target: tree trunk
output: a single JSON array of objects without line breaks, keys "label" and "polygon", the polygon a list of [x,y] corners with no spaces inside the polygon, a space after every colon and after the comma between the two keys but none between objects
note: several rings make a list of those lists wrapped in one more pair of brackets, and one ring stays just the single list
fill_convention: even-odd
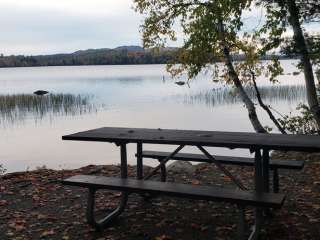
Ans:
[{"label": "tree trunk", "polygon": [[306,43],[303,32],[301,27],[299,15],[299,10],[296,4],[295,0],[287,0],[286,2],[290,16],[289,21],[293,29],[294,39],[296,44],[295,44],[299,52],[304,72],[306,88],[308,104],[310,109],[312,112],[317,123],[318,129],[320,129],[320,109],[316,89],[313,71],[311,62],[308,49]]},{"label": "tree trunk", "polygon": [[223,44],[223,50],[227,68],[228,68],[229,75],[233,82],[240,96],[248,111],[248,115],[252,125],[255,131],[259,133],[267,133],[267,132],[262,125],[259,120],[256,111],[254,104],[247,94],[243,87],[238,75],[235,70],[230,52],[225,39],[225,35],[223,22],[224,21],[220,20],[218,25],[220,34],[221,34],[221,40]]},{"label": "tree trunk", "polygon": [[235,85],[240,96],[248,111],[249,118],[253,127],[256,132],[261,133],[267,133],[267,132],[262,125],[259,120],[256,111],[254,104],[247,94],[243,87],[241,82],[236,72],[232,63],[232,59],[230,55],[229,49],[226,47],[224,47],[224,54],[229,73],[230,76],[234,84]]}]

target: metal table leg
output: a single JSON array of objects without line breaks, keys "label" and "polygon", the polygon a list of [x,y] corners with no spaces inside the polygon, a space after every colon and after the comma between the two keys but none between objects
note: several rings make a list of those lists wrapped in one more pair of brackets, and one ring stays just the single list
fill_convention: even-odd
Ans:
[{"label": "metal table leg", "polygon": [[244,240],[245,238],[246,225],[245,216],[245,206],[239,205],[238,206],[238,218],[237,235],[237,239],[240,240]]},{"label": "metal table leg", "polygon": [[127,152],[126,143],[122,143],[121,145],[120,143],[120,152],[121,164],[120,168],[121,166],[121,178],[127,178]]},{"label": "metal table leg", "polygon": [[[259,192],[263,192],[264,187],[263,168],[263,162],[260,149],[256,149],[255,152],[255,166],[254,164],[255,172],[254,178],[255,186],[255,191]],[[249,240],[253,240],[258,239],[258,237],[261,231],[261,227],[263,222],[263,209],[261,208],[256,208],[255,211],[255,222],[252,233],[251,234],[249,238]]]},{"label": "metal table leg", "polygon": [[263,159],[262,157],[263,165],[263,179],[264,183],[263,184],[263,188],[264,192],[269,192],[269,165],[270,159],[269,154],[269,150],[265,149],[263,151]]},{"label": "metal table leg", "polygon": [[242,183],[242,182],[231,174],[222,164],[218,161],[206,150],[201,146],[198,145],[197,147],[208,159],[209,160],[217,166],[220,171],[221,171],[227,176],[242,190],[248,190]]},{"label": "metal table leg", "polygon": [[[270,192],[270,159],[269,150],[267,149],[263,149],[262,162],[263,160],[263,191],[266,192]],[[271,209],[267,208],[265,208],[264,211],[265,216],[267,217],[271,217],[272,215]]]},{"label": "metal table leg", "polygon": [[[100,230],[109,225],[123,212],[126,206],[129,194],[126,192],[122,192],[120,201],[117,207],[110,213],[105,217],[100,220],[96,220],[94,215],[95,201],[95,194],[97,189],[91,188],[90,190],[89,188],[88,201],[87,210],[86,215],[88,223],[94,227],[98,230]],[[120,145],[121,161],[121,178],[127,178],[127,154],[126,143]]]},{"label": "metal table leg", "polygon": [[148,180],[149,179],[155,174],[156,174],[159,169],[162,169],[163,171],[163,166],[173,157],[182,149],[183,149],[185,145],[180,145],[177,149],[173,151],[170,155],[163,159],[158,166],[153,169],[148,175],[144,177],[144,180]]},{"label": "metal table leg", "polygon": [[137,179],[139,180],[143,179],[143,166],[142,149],[142,142],[140,143],[141,142],[137,143],[137,155],[136,153],[137,161]]},{"label": "metal table leg", "polygon": [[[167,173],[166,166],[165,164],[161,166],[161,180],[162,182],[166,182],[167,176],[166,171]],[[161,163],[161,160],[158,161]]]},{"label": "metal table leg", "polygon": [[278,193],[279,191],[279,175],[278,168],[274,168],[273,171],[273,191],[274,193]]}]

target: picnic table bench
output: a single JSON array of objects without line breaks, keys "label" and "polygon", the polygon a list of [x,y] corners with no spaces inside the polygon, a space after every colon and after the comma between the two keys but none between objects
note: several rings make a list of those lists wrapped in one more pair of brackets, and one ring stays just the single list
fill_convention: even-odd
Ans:
[{"label": "picnic table bench", "polygon": [[[269,161],[269,167],[273,174],[273,192],[275,193],[279,192],[279,174],[278,169],[302,170],[304,166],[304,160],[282,160],[274,159]],[[215,160],[225,165],[250,166],[254,166],[255,160],[254,158],[244,157],[224,156],[214,155]],[[183,153],[179,153],[170,158],[171,160],[184,161],[201,162],[212,163],[212,161],[205,156],[201,154]],[[157,159],[160,162],[167,158],[171,154],[170,152],[156,151],[142,151],[142,157],[145,158]],[[161,181],[165,182],[167,174],[165,164],[161,168]]]},{"label": "picnic table bench", "polygon": [[[146,180],[125,179],[101,176],[83,175],[76,175],[78,176],[71,177],[63,181],[64,184],[74,186],[89,188],[89,196],[87,210],[87,215],[88,223],[100,230],[111,223],[115,217],[119,216],[120,210],[114,213],[113,217],[108,216],[108,217],[100,220],[96,220],[93,213],[94,211],[94,198],[95,192],[99,189],[105,189],[126,192],[126,194],[133,193],[146,194],[154,194],[158,196],[164,195],[173,197],[220,202],[224,202],[234,204],[238,207],[238,224],[237,229],[238,239],[245,239],[245,231],[246,227],[245,216],[245,207],[248,206],[270,208],[279,208],[283,205],[285,198],[285,194],[264,193],[260,193],[238,190],[226,189],[221,187],[209,186],[195,186],[187,184],[167,183],[155,181]],[[120,204],[121,209],[122,211],[126,204]]]},{"label": "picnic table bench", "polygon": [[[134,193],[153,193],[170,196],[213,201],[219,201],[236,204],[239,209],[238,234],[238,239],[244,239],[246,235],[245,230],[245,218],[244,207],[249,206],[255,207],[255,220],[253,229],[248,239],[257,239],[261,230],[264,218],[262,213],[264,208],[279,208],[284,204],[285,194],[269,192],[269,174],[270,166],[269,151],[274,150],[314,152],[320,151],[320,136],[301,136],[274,134],[265,134],[230,132],[205,131],[158,129],[105,127],[63,136],[62,139],[67,140],[110,142],[120,146],[121,178],[112,178],[101,176],[74,176],[61,182],[65,184],[88,188],[89,190],[87,212],[88,223],[99,229],[108,226],[119,216],[126,206],[129,194]],[[164,182],[156,182],[148,180],[171,159],[180,156],[179,152],[185,145],[195,146],[203,153],[207,161],[213,163],[236,184],[239,189],[232,190],[213,186],[196,186]],[[249,191],[243,184],[224,167],[218,157],[218,160],[203,147],[245,148],[254,153],[254,190]],[[101,220],[95,220],[94,213],[95,192],[100,189],[116,190],[121,192],[121,198],[118,207],[111,213]],[[148,174],[143,176],[143,148],[144,143],[156,144],[179,145],[171,154],[166,154],[159,165]],[[137,143],[137,179],[127,179],[127,151],[126,146],[130,143]]]}]

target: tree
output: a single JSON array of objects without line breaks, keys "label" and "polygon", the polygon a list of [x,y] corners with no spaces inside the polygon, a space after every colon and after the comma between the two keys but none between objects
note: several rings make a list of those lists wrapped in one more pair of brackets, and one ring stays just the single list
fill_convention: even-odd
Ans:
[{"label": "tree", "polygon": [[[250,47],[246,48],[246,44],[241,39],[238,34],[243,24],[241,17],[244,9],[249,9],[252,2],[251,0],[210,0],[206,1],[194,0],[182,1],[184,0],[161,0],[157,1],[149,0],[135,0],[136,10],[147,16],[142,27],[144,46],[148,48],[159,47],[164,47],[168,40],[175,41],[177,34],[176,26],[179,25],[184,35],[184,43],[178,54],[174,63],[168,65],[168,70],[175,76],[187,71],[190,80],[204,69],[211,70],[214,80],[221,75],[226,82],[234,85],[239,95],[247,108],[250,121],[256,132],[266,133],[266,131],[259,120],[254,103],[243,88],[243,83],[247,78],[239,78],[248,74],[249,66],[254,65],[258,58],[251,58],[243,64],[234,64],[232,54],[244,52],[249,54],[253,49]],[[221,61],[225,62],[224,68],[221,72],[216,64]],[[181,65],[174,65],[178,63]]]},{"label": "tree", "polygon": [[[301,60],[300,66],[304,73],[308,104],[311,111],[317,124],[318,132],[320,128],[320,108],[315,81],[315,77],[313,69],[313,66],[319,65],[320,59],[320,53],[311,51],[320,43],[319,38],[311,37],[307,34],[303,27],[303,24],[315,21],[320,21],[320,2],[316,0],[277,0],[275,1],[263,0],[257,2],[264,4],[267,11],[267,19],[266,23],[262,28],[262,33],[268,33],[268,45],[267,50],[280,47],[283,42],[288,51],[288,44],[291,48],[291,53],[293,52],[299,56]],[[288,26],[292,26],[293,37],[286,41],[283,38],[283,33],[288,30]]]},{"label": "tree", "polygon": [[[320,3],[316,0],[256,0],[209,0],[205,1],[199,0],[161,0],[157,1],[147,0],[135,0],[136,10],[147,16],[142,27],[143,41],[146,47],[163,47],[168,40],[176,41],[176,24],[180,26],[185,37],[183,46],[179,52],[175,62],[168,66],[168,70],[175,76],[186,70],[190,79],[197,75],[202,69],[211,69],[215,79],[220,73],[215,63],[221,60],[225,63],[225,68],[221,71],[225,81],[234,85],[247,108],[252,125],[257,132],[266,132],[258,118],[253,102],[243,88],[243,84],[251,83],[256,90],[259,104],[268,114],[279,130],[284,133],[283,127],[275,118],[270,110],[261,100],[255,78],[260,76],[263,72],[268,74],[270,81],[276,82],[276,77],[284,73],[276,54],[267,66],[261,66],[261,57],[276,51],[285,46],[287,41],[283,36],[290,25],[293,30],[293,38],[289,39],[290,44],[294,43],[294,49],[301,58],[301,67],[304,73],[309,107],[317,123],[318,131],[320,127],[320,110],[312,64],[320,64],[320,53],[310,54],[314,45],[320,50],[320,38],[307,38],[303,28],[301,24],[305,22],[320,21]],[[243,23],[241,18],[244,10],[249,10],[254,5],[263,5],[266,12],[266,21],[261,27],[252,33],[246,33],[240,34]],[[240,53],[246,56],[243,63],[233,62],[232,55]],[[181,63],[177,68],[175,63]],[[320,77],[320,67],[317,73]],[[308,43],[313,42],[313,47]]]}]

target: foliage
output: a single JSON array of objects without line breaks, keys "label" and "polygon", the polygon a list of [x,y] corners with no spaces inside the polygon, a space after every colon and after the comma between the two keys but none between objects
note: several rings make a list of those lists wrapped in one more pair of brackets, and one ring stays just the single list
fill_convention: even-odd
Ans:
[{"label": "foliage", "polygon": [[[288,131],[293,134],[320,134],[318,127],[317,129],[317,124],[314,117],[312,112],[308,106],[304,104],[300,103],[296,109],[297,110],[299,111],[299,115],[292,115],[292,114],[281,116],[283,117],[278,119],[278,120],[283,127],[284,128]],[[320,90],[318,85],[318,97],[320,98],[319,94]],[[316,72],[317,77],[319,73]],[[318,81],[320,81],[320,79],[318,76]]]},{"label": "foliage", "polygon": [[316,22],[320,20],[320,4],[319,0],[296,0],[296,2],[299,7],[301,15],[304,21],[309,22]]},{"label": "foliage", "polygon": [[[299,9],[301,21],[306,22],[318,22],[320,19],[320,2],[317,0],[294,0],[296,5]],[[259,4],[267,4],[267,6],[272,7],[280,7],[278,6],[284,7],[290,0],[257,0],[256,3]],[[287,13],[284,8],[282,13]]]},{"label": "foliage", "polygon": [[[188,74],[190,80],[204,70],[212,73],[212,78],[215,82],[218,79],[227,83],[234,85],[239,95],[247,108],[249,118],[256,132],[266,132],[258,118],[253,101],[244,90],[243,85],[248,84],[252,84],[252,72],[257,77],[264,75],[269,78],[271,82],[276,82],[278,76],[282,74],[283,70],[280,65],[279,58],[275,56],[268,64],[262,63],[261,58],[269,54],[268,51],[277,47],[279,43],[275,41],[284,30],[285,26],[278,28],[278,22],[282,21],[283,11],[279,14],[274,8],[270,7],[268,9],[270,19],[263,29],[254,33],[247,32],[243,27],[243,11],[251,11],[254,1],[250,0],[244,0],[240,1],[234,0],[210,0],[206,1],[192,0],[185,1],[181,0],[162,0],[158,1],[148,0],[135,0],[136,10],[145,15],[146,17],[142,26],[143,40],[145,47],[163,47],[170,41],[176,41],[178,36],[182,36],[184,43],[182,47],[177,53],[176,61],[168,65],[168,70],[174,76],[184,73]],[[274,44],[269,45],[269,41],[261,38],[262,34],[266,34],[268,32],[274,35]],[[241,61],[236,61],[231,57],[238,54],[242,54],[246,57]],[[222,69],[215,64],[221,60],[225,63]],[[179,25],[182,34],[176,30]],[[273,22],[274,18],[278,21]]]},{"label": "foliage", "polygon": [[[143,42],[145,47],[163,47],[169,41],[177,41],[177,26],[179,25],[184,37],[184,42],[183,46],[177,54],[177,61],[170,64],[168,68],[173,75],[178,75],[185,71],[187,72],[190,79],[194,77],[204,68],[209,68],[208,63],[213,63],[222,59],[223,53],[222,41],[219,29],[219,20],[223,21],[226,34],[226,40],[230,48],[235,47],[236,39],[235,40],[236,32],[242,27],[241,16],[242,9],[248,7],[249,1],[208,1],[204,2],[195,0],[191,1],[174,0],[170,1],[162,0],[158,1],[142,0],[135,0],[136,5],[136,9],[147,16],[142,27],[143,37]],[[178,66],[174,65],[177,62],[182,64]],[[213,74],[217,73],[213,70]]]},{"label": "foliage", "polygon": [[277,119],[283,127],[285,129],[291,133],[294,134],[319,134],[319,132],[317,129],[317,125],[314,118],[312,113],[308,107],[304,104],[300,104],[296,109],[300,111],[300,114],[294,116],[290,114],[291,115],[285,115],[281,118]]},{"label": "foliage", "polygon": [[[319,49],[319,33],[309,35],[303,25],[312,22],[316,22],[320,20],[320,5],[319,1],[311,0],[304,1],[296,0],[279,0],[275,1],[265,0],[257,1],[267,9],[267,20],[259,35],[264,34],[268,40],[269,50],[274,49],[282,49],[282,53],[299,56],[301,61],[297,66],[304,72],[308,105],[310,110],[316,123],[318,129],[320,129],[320,108],[317,94],[315,81],[316,75],[315,73],[319,72],[319,62],[320,58]],[[285,33],[289,33],[289,37],[284,37]],[[309,117],[306,114],[302,116]],[[292,35],[290,32],[292,29]]]},{"label": "foliage", "polygon": [[[170,41],[176,41],[179,36],[183,38],[184,43],[182,47],[177,53],[177,57],[168,65],[168,69],[174,77],[184,72],[188,73],[189,79],[195,77],[200,71],[205,70],[211,72],[213,80],[220,79],[228,83],[232,83],[229,70],[226,66],[221,70],[214,65],[218,62],[225,61],[225,46],[233,56],[243,55],[242,62],[238,61],[232,61],[235,67],[236,73],[243,83],[250,82],[250,72],[254,71],[257,77],[263,74],[270,78],[271,81],[276,81],[276,77],[282,74],[283,71],[279,63],[279,57],[272,54],[272,60],[270,65],[262,64],[261,60],[269,54],[258,35],[248,33],[243,30],[243,21],[242,16],[244,10],[251,11],[253,1],[249,0],[238,1],[234,0],[201,1],[195,0],[184,1],[180,0],[173,0],[169,1],[165,0],[158,1],[144,0],[135,0],[136,10],[145,15],[146,17],[144,24],[142,25],[143,41],[145,47],[163,47]],[[223,34],[220,27],[223,27]]]},{"label": "foliage", "polygon": [[[312,60],[314,60],[314,64],[315,64],[319,63],[320,59],[320,33],[316,33],[310,34],[306,33],[305,35],[305,39],[307,44],[309,53]],[[297,56],[298,53],[299,55],[299,49],[298,51],[297,45],[293,40],[292,42],[292,38],[285,38],[283,43],[284,43],[280,53],[291,56]]]}]

